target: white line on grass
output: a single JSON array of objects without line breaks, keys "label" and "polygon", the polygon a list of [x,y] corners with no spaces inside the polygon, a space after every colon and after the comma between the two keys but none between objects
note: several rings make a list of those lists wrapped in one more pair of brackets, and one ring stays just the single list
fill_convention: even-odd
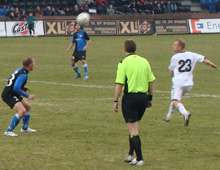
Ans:
[{"label": "white line on grass", "polygon": [[[95,88],[107,89],[111,89],[115,88],[114,86],[110,86],[98,85],[82,85],[78,84],[62,83],[55,82],[39,81],[29,81],[30,83],[43,84],[56,85],[63,86],[78,87]],[[195,97],[197,98],[202,97],[219,98],[220,98],[220,95],[215,95],[201,94],[197,94],[189,93],[191,94],[187,94],[186,97]],[[170,94],[170,92],[168,91],[158,91],[156,90],[153,92],[157,93],[166,94]],[[0,81],[8,81],[5,79],[0,79]]]}]

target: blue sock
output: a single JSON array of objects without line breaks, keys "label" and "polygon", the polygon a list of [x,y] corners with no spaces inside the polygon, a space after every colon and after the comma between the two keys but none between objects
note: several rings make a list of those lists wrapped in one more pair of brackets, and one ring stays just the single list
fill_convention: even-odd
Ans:
[{"label": "blue sock", "polygon": [[17,125],[20,121],[21,118],[19,114],[18,113],[16,114],[15,115],[12,119],[10,124],[7,130],[7,132],[12,131],[14,130]]},{"label": "blue sock", "polygon": [[29,123],[30,119],[30,113],[28,110],[28,113],[27,111],[23,117],[23,124],[22,128],[23,130],[27,130],[28,128]]},{"label": "blue sock", "polygon": [[85,74],[85,76],[88,76],[88,66],[89,65],[85,64],[83,66]]},{"label": "blue sock", "polygon": [[73,68],[75,72],[79,75],[80,75],[80,73],[77,65],[76,64]]}]

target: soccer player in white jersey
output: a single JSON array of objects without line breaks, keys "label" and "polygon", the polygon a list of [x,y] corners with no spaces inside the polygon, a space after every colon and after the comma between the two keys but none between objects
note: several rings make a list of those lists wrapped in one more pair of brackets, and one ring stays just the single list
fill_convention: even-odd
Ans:
[{"label": "soccer player in white jersey", "polygon": [[205,58],[204,56],[199,54],[187,51],[184,51],[185,47],[185,43],[184,41],[180,39],[176,39],[174,42],[173,46],[173,50],[176,54],[172,56],[169,67],[170,73],[173,77],[172,80],[173,86],[172,84],[171,97],[171,102],[168,113],[164,119],[167,123],[170,120],[176,108],[184,117],[184,126],[188,126],[191,113],[185,109],[184,105],[180,102],[181,99],[184,94],[190,91],[193,85],[193,71],[195,66],[197,62],[203,63],[207,65],[209,65],[213,68],[217,69],[217,66],[213,63]]}]

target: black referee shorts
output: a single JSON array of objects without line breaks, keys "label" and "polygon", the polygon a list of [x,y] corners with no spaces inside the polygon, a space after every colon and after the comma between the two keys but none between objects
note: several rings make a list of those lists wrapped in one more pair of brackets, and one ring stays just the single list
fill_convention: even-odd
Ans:
[{"label": "black referee shorts", "polygon": [[122,110],[123,116],[127,124],[129,122],[133,122],[140,121],[142,119],[142,115],[143,116],[147,106],[148,98],[147,94],[145,93],[129,93],[124,95],[122,99]]}]

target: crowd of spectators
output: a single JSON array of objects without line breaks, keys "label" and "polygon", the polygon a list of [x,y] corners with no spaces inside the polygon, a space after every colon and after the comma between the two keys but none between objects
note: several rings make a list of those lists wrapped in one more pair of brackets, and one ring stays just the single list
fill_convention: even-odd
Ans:
[{"label": "crowd of spectators", "polygon": [[[0,17],[1,15],[1,9],[4,9],[6,11],[3,15],[11,17],[12,20],[17,19],[26,20],[26,13],[32,12],[36,16],[54,16],[73,15],[77,15],[82,12],[88,12],[91,14],[95,15],[99,14],[104,15],[109,15],[125,13],[126,14],[155,14],[174,13],[178,12],[179,6],[181,4],[177,4],[178,1],[163,0],[157,1],[159,0],[73,0],[48,0],[50,1],[42,0],[35,0],[39,4],[36,6],[26,6],[22,8],[19,4],[21,2],[25,2],[28,0],[17,0],[18,6],[13,5],[13,1],[5,0],[8,3],[0,4]],[[66,2],[66,5],[61,5],[62,2]],[[60,3],[60,5],[56,5],[56,1]]]}]

